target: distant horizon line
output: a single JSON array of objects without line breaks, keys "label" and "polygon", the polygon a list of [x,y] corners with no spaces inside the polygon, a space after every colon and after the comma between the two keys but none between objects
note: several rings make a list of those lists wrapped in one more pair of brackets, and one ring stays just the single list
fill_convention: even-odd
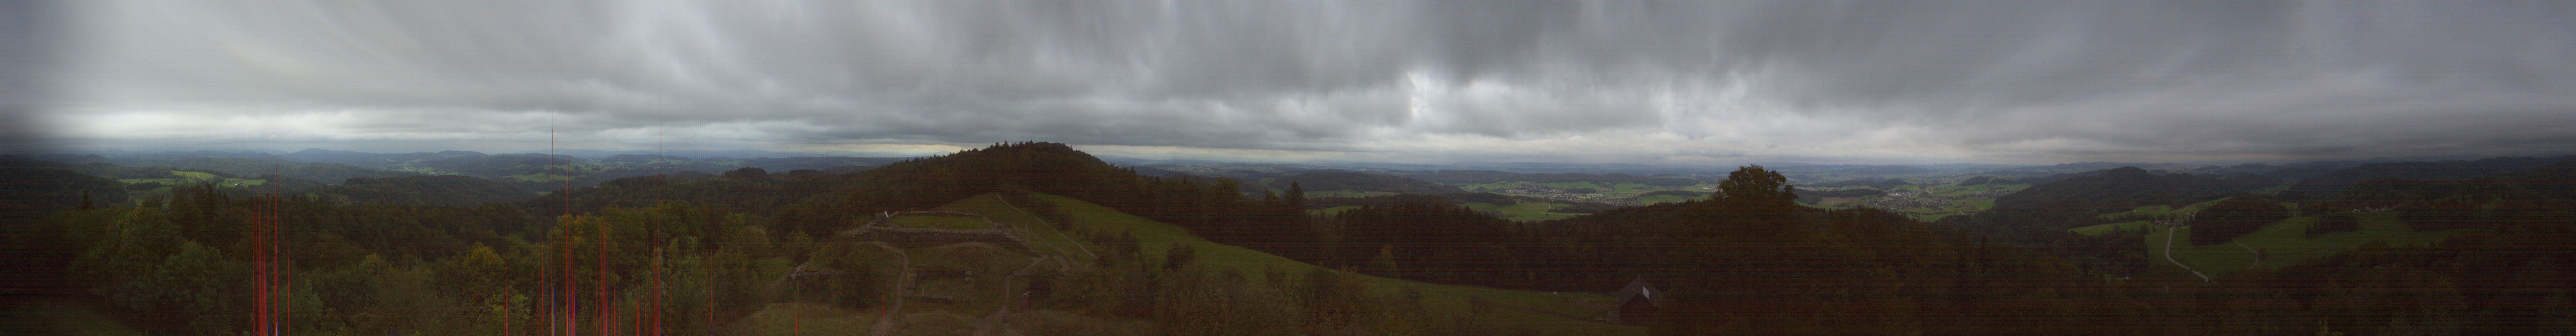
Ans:
[{"label": "distant horizon line", "polygon": [[[1106,161],[1135,162],[1139,164],[1188,163],[1230,163],[1311,165],[1340,164],[1381,165],[1376,167],[1350,167],[1390,169],[1399,166],[1430,168],[1442,166],[1533,166],[1528,168],[1555,167],[1559,168],[1620,166],[1670,168],[1759,165],[1776,167],[1799,166],[1941,166],[1982,165],[2002,167],[2035,167],[2078,164],[2213,165],[2265,164],[2270,165],[2290,165],[2311,163],[2358,162],[2432,162],[2517,157],[2556,157],[2576,155],[2562,153],[2556,154],[2482,155],[2442,155],[2292,160],[2286,161],[2234,161],[2218,160],[2153,162],[2109,160],[2030,164],[1969,162],[1933,163],[1819,163],[1788,161],[1751,162],[1723,165],[1617,162],[1576,163],[1568,162],[1459,160],[1442,163],[1413,163],[1343,160],[1277,161],[1197,158],[1151,158],[1116,155],[1091,154]],[[423,153],[466,152],[488,155],[560,155],[589,159],[604,158],[619,155],[661,155],[686,158],[741,158],[745,159],[805,157],[904,158],[917,158],[952,154],[956,151],[908,155],[890,152],[830,151],[786,151],[755,149],[697,149],[675,150],[628,149],[618,150],[588,149],[556,149],[554,154],[543,151],[488,151],[460,150],[372,152],[359,150],[340,150],[310,147],[296,150],[241,148],[213,149],[162,149],[154,150],[119,148],[46,150],[19,154],[45,153],[121,157],[159,156],[170,157],[208,157],[204,156],[181,156],[189,153],[256,154],[280,156],[312,150],[378,155]]]}]

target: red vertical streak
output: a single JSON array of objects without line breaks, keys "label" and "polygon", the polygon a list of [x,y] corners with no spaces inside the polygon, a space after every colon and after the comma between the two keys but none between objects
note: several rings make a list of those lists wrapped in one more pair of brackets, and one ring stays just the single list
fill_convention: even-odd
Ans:
[{"label": "red vertical streak", "polygon": [[[578,312],[573,309],[575,303],[571,295],[577,288],[572,281],[570,249],[568,235],[557,237],[559,249],[558,256],[561,260],[558,265],[558,279],[562,284],[556,289],[558,315],[556,319],[560,335],[573,335],[577,333],[574,322]],[[558,227],[563,227],[565,223],[560,216]]]},{"label": "red vertical streak", "polygon": [[653,328],[651,335],[660,336],[663,334],[663,309],[666,304],[663,297],[664,291],[664,282],[661,278],[664,262],[662,258],[660,249],[656,249],[656,253],[654,269],[655,301],[651,311]]},{"label": "red vertical streak", "polygon": [[613,312],[615,307],[612,303],[610,296],[606,255],[608,242],[607,237],[608,226],[603,222],[598,224],[597,256],[598,260],[595,287],[597,302],[600,311],[596,317],[600,319],[599,324],[600,334],[604,336],[612,335],[613,329]]},{"label": "red vertical streak", "polygon": [[[569,241],[569,235],[560,238],[562,250],[559,255],[562,259],[563,287],[560,291],[562,298],[562,309],[564,315],[560,317],[564,324],[564,335],[578,335],[578,304],[574,295],[579,287],[573,280],[571,271],[573,266]],[[569,226],[569,216],[560,217],[559,226]]]},{"label": "red vertical streak", "polygon": [[[563,314],[566,302],[563,297],[569,286],[568,276],[569,262],[568,257],[564,257],[564,252],[568,252],[564,235],[566,228],[560,216],[552,238],[559,248],[558,257],[564,259],[556,265],[557,276],[555,280],[564,280],[563,284],[555,286],[549,294],[554,297],[551,307],[555,312],[549,316],[550,332],[556,336],[563,336],[566,328],[563,322]],[[549,136],[550,153],[549,160],[554,151],[555,141],[555,131],[550,125]],[[552,171],[550,170],[544,172],[550,179]]]},{"label": "red vertical streak", "polygon": [[253,248],[253,256],[252,265],[254,272],[254,277],[252,285],[254,289],[254,333],[260,335],[270,335],[268,313],[269,299],[266,258],[266,245],[263,241],[267,238],[264,228],[266,212],[264,208],[254,201],[253,205],[253,216],[250,220],[250,226]]},{"label": "red vertical streak", "polygon": [[[553,298],[554,289],[552,273],[552,268],[539,261],[537,273],[539,277],[538,281],[533,284],[532,303],[537,305],[532,306],[532,319],[543,318],[547,326],[546,332],[550,336],[555,336],[558,330],[554,318],[554,312],[555,308]],[[558,245],[561,239],[556,239]]]},{"label": "red vertical streak", "polygon": [[563,316],[561,316],[564,326],[564,335],[577,335],[578,303],[573,296],[579,286],[573,280],[571,271],[572,261],[569,242],[567,239],[559,256],[563,259],[561,268],[563,285],[560,291]]},{"label": "red vertical streak", "polygon": [[[291,254],[287,253],[291,245],[287,219],[284,215],[284,204],[282,194],[272,206],[272,223],[277,239],[272,245],[277,251],[271,254],[271,265],[277,269],[273,274],[273,279],[278,285],[278,292],[285,293],[285,300],[274,313],[277,322],[273,324],[278,335],[291,334],[291,317],[292,289],[291,278],[293,270]],[[273,196],[281,192],[275,184],[270,184]]]},{"label": "red vertical streak", "polygon": [[267,222],[273,239],[268,246],[271,250],[268,254],[269,280],[271,282],[270,317],[275,321],[270,323],[272,333],[278,335],[290,334],[288,315],[292,307],[292,291],[285,290],[292,287],[286,280],[293,270],[288,253],[289,244],[283,196],[274,184],[270,184],[272,193]]},{"label": "red vertical streak", "polygon": [[280,253],[274,254],[274,263],[279,270],[276,275],[280,291],[286,293],[286,302],[277,312],[278,319],[277,328],[280,335],[291,334],[292,298],[292,277],[293,267],[291,255],[284,252],[290,251],[291,242],[286,219],[283,215],[283,209],[279,209],[280,215],[276,218],[279,240],[274,244]]},{"label": "red vertical streak", "polygon": [[[668,246],[667,239],[661,236],[663,224],[661,217],[657,216],[654,221],[653,234],[655,251],[653,268],[654,294],[654,304],[652,308],[653,322],[653,336],[659,336],[663,335],[662,310],[666,304],[663,297],[664,291],[664,283],[662,276],[667,261],[663,257],[663,247]],[[660,119],[657,116],[656,133],[656,151],[655,162],[657,175],[662,175],[661,166],[663,158]],[[662,201],[661,187],[656,187],[656,206],[660,206]],[[667,176],[661,176],[667,182]]]},{"label": "red vertical streak", "polygon": [[[566,335],[578,335],[578,322],[579,304],[575,296],[578,286],[571,276],[572,259],[569,243],[570,236],[559,237],[559,244],[562,248],[563,266],[565,288],[563,290],[565,315],[563,320],[566,325],[563,329]],[[558,229],[571,225],[574,219],[570,214],[572,202],[570,198],[569,182],[567,177],[565,190],[558,192],[565,197],[563,212],[559,219]],[[550,128],[550,147],[549,160],[559,153],[554,152],[557,136],[554,130]],[[554,167],[548,167],[547,176],[552,178]],[[568,234],[569,230],[558,230]]]}]

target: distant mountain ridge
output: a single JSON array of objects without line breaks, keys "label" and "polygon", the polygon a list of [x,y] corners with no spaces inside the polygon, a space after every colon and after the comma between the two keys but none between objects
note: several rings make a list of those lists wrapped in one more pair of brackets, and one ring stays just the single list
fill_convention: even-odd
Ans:
[{"label": "distant mountain ridge", "polygon": [[2365,164],[2339,170],[2303,180],[2282,193],[2284,198],[2301,199],[2328,197],[2354,185],[2368,180],[2386,178],[2415,179],[2458,179],[2496,176],[2530,171],[2576,159],[2576,155],[2552,157],[2503,157],[2464,161],[2375,163]]},{"label": "distant mountain ridge", "polygon": [[1995,199],[1993,208],[1975,215],[1977,221],[2014,227],[2047,224],[2067,227],[2031,227],[2040,230],[2062,230],[2080,223],[2090,223],[2093,216],[2101,213],[2116,212],[2149,205],[2180,205],[2203,201],[2230,193],[2250,191],[2279,184],[2280,180],[2266,177],[2254,176],[2215,177],[2186,174],[2157,175],[2135,166],[2106,169],[2088,176],[2074,176],[2058,181],[2039,184]]}]

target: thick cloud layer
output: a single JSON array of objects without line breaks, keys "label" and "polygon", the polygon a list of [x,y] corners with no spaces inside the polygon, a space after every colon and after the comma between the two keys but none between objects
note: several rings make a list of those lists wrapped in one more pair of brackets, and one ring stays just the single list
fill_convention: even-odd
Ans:
[{"label": "thick cloud layer", "polygon": [[1017,140],[1061,141],[1116,155],[1395,161],[1491,160],[1713,163],[1777,160],[1872,162],[2283,159],[2421,155],[2534,154],[2576,151],[2576,37],[2576,6],[2565,2],[2084,3],[1791,2],[1726,4],[1541,1],[1319,2],[1227,1],[869,2],[815,1],[435,2],[127,1],[79,3],[80,63],[64,83],[75,95],[51,108],[59,138],[98,147],[176,147],[525,150],[556,141],[575,148],[649,148],[659,141],[690,149],[905,150]]},{"label": "thick cloud layer", "polygon": [[53,146],[40,131],[42,126],[29,118],[55,99],[53,72],[57,67],[62,32],[58,4],[48,1],[0,1],[0,153],[30,152],[51,150]]}]

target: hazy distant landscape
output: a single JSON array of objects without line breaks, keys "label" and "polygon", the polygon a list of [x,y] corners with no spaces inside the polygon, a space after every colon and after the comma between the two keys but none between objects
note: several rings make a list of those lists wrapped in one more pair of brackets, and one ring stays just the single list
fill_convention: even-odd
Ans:
[{"label": "hazy distant landscape", "polygon": [[2539,1],[2208,2],[2152,1],[1959,2],[1263,1],[432,1],[0,0],[0,335],[2576,335],[2576,99],[2576,4]]},{"label": "hazy distant landscape", "polygon": [[[70,287],[104,300],[65,298],[52,307],[13,310],[25,325],[68,333],[196,333],[245,328],[240,285],[254,260],[218,249],[284,244],[304,280],[277,297],[303,333],[419,329],[462,334],[518,332],[578,313],[661,321],[665,334],[864,333],[882,327],[896,334],[974,333],[978,330],[1072,334],[1229,333],[1286,328],[1315,332],[1603,334],[1660,333],[1639,311],[1714,318],[1748,315],[1738,305],[1924,314],[1884,300],[1944,302],[1945,308],[2075,304],[2093,308],[2030,314],[2090,320],[2200,305],[2160,300],[2281,300],[2228,291],[2348,291],[2342,283],[2434,286],[2435,292],[2318,292],[2305,300],[2374,300],[2365,307],[2447,307],[2475,312],[2514,307],[2495,301],[2516,290],[2560,291],[2549,273],[2449,273],[2444,283],[2529,284],[2479,288],[2421,283],[2426,273],[2389,273],[2390,267],[2467,258],[2535,259],[2524,268],[2554,266],[2555,254],[2526,252],[2567,228],[2576,157],[2215,166],[2138,163],[1948,166],[1780,164],[1719,173],[1535,172],[1235,163],[1115,165],[1057,143],[1032,141],[926,157],[688,158],[623,154],[593,158],[559,155],[517,166],[420,157],[493,158],[462,152],[398,154],[141,153],[0,157],[12,181],[49,181],[12,190],[21,246],[48,246]],[[2181,286],[2191,292],[2152,295],[1958,296],[1960,291],[2024,291],[1978,284],[2002,282],[2114,292]],[[1683,295],[1725,295],[1621,307],[1640,294],[1617,291],[1634,280]],[[2106,331],[2206,328],[2129,319],[2076,326]],[[1737,273],[1828,265],[1880,267],[1881,273]],[[2417,315],[2314,306],[2287,312],[2316,316]],[[1786,302],[1758,291],[1817,293],[1844,293]],[[2552,321],[2563,301],[2540,301],[2535,321]],[[144,318],[141,312],[216,317],[182,322]],[[271,241],[247,236],[265,224],[290,232]],[[1968,324],[1943,331],[1982,334],[2000,324]],[[2449,321],[2470,329],[2509,315]],[[1900,285],[1913,291],[1849,292]],[[2353,329],[2413,327],[2355,323]]]}]

